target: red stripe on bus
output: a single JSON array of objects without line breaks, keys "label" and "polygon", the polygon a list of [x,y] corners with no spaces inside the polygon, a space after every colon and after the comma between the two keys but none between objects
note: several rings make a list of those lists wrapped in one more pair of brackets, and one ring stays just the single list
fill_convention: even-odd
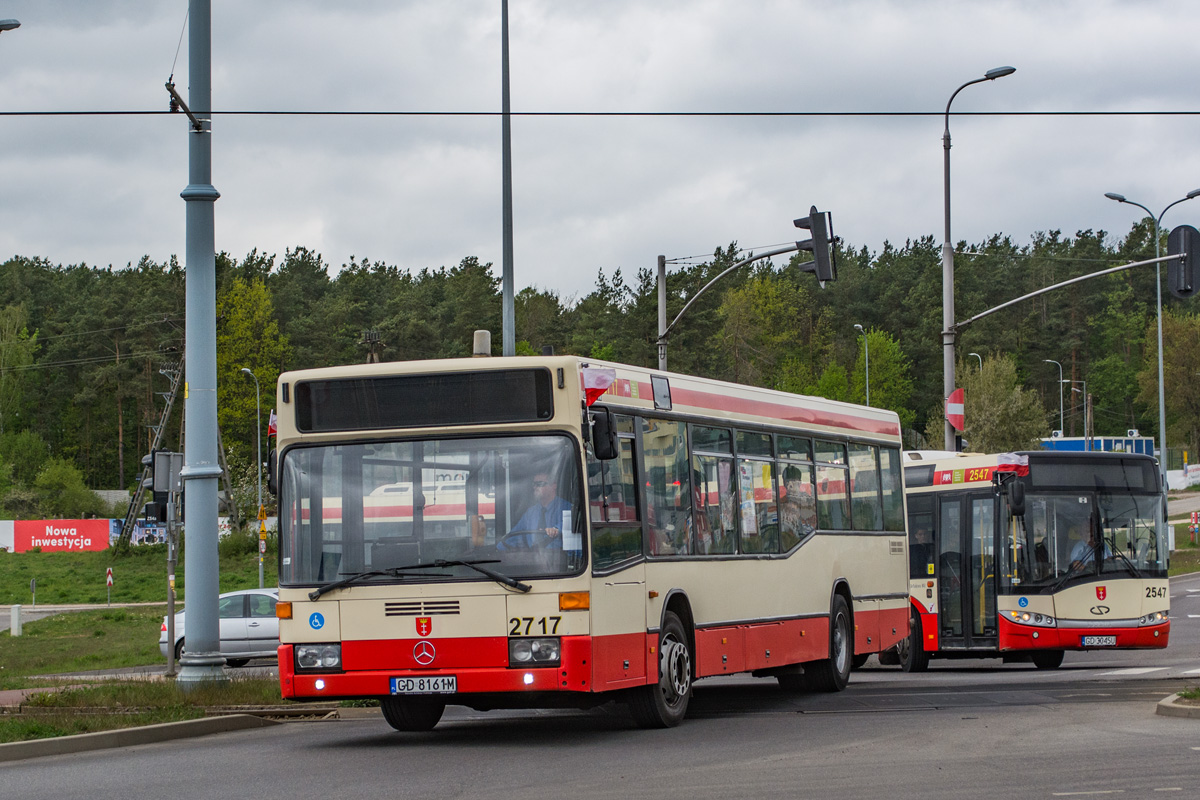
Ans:
[{"label": "red stripe on bus", "polygon": [[[883,420],[874,420],[847,414],[820,410],[764,400],[757,400],[677,387],[671,387],[672,403],[691,407],[784,420],[806,424],[845,429],[858,432],[896,436],[901,435],[898,423]],[[650,384],[639,384],[639,394],[644,397],[653,397]]]}]

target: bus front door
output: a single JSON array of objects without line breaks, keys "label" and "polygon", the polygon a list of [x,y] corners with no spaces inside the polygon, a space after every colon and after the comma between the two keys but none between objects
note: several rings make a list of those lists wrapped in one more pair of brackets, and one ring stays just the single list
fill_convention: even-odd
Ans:
[{"label": "bus front door", "polygon": [[998,645],[996,625],[995,526],[995,499],[989,495],[942,497],[939,508],[938,542],[939,598],[939,647],[945,650],[970,650],[995,649]]}]

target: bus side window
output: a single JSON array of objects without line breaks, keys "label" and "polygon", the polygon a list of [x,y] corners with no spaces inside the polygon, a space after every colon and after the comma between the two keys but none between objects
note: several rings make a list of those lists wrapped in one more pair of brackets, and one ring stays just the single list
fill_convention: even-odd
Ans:
[{"label": "bus side window", "polygon": [[634,439],[630,436],[620,436],[618,458],[608,461],[596,461],[588,451],[588,472],[590,517],[592,524],[592,567],[594,571],[603,571],[629,560],[641,557],[643,553],[642,536],[636,491],[637,487],[634,459]]},{"label": "bus side window", "polygon": [[649,550],[652,555],[672,555],[690,552],[690,481],[687,466],[686,427],[682,422],[642,418],[643,473],[646,490],[646,520],[650,537]]},{"label": "bus side window", "polygon": [[935,563],[933,544],[933,500],[931,495],[909,497],[908,504],[910,575],[912,579],[922,579],[932,577]]}]

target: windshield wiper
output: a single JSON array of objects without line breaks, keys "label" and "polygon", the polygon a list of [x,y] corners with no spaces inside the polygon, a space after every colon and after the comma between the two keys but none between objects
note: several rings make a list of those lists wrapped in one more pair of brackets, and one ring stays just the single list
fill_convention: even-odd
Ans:
[{"label": "windshield wiper", "polygon": [[415,569],[440,568],[464,566],[474,570],[502,584],[523,592],[529,592],[532,587],[515,579],[478,565],[486,563],[499,563],[501,559],[459,560],[444,560],[438,559],[431,562],[392,567],[381,570],[366,571],[352,574],[345,578],[323,586],[309,593],[309,599],[316,602],[323,594],[367,578],[381,576],[400,577],[402,573],[406,576],[429,577],[444,577],[436,574],[408,572]]},{"label": "windshield wiper", "polygon": [[[433,565],[422,564],[359,572],[351,574],[345,578],[327,584],[309,593],[308,596],[311,601],[316,601],[325,593],[332,591],[368,578],[384,576],[393,577],[400,577],[401,573],[414,568],[431,566]],[[442,577],[434,574],[408,573],[404,576],[431,577]]]},{"label": "windshield wiper", "polygon": [[453,560],[444,560],[438,559],[430,563],[417,565],[423,567],[442,567],[463,566],[474,570],[502,584],[523,592],[529,592],[533,587],[511,577],[479,565],[486,563],[499,563],[501,559]]},{"label": "windshield wiper", "polygon": [[1070,569],[1059,578],[1051,587],[1051,592],[1058,592],[1069,580],[1077,575],[1085,575],[1090,570],[1094,572],[1096,566],[1094,560],[1089,559]]},{"label": "windshield wiper", "polygon": [[1112,549],[1111,552],[1124,563],[1124,564],[1134,577],[1141,578],[1140,572],[1137,568],[1120,549]]}]

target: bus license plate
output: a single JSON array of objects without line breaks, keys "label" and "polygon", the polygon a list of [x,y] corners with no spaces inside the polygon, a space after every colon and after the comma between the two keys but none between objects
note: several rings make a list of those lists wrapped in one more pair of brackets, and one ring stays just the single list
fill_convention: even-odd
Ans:
[{"label": "bus license plate", "polygon": [[1082,636],[1082,647],[1095,647],[1116,646],[1116,636],[1085,636]]},{"label": "bus license plate", "polygon": [[436,676],[432,677],[391,678],[390,685],[391,694],[448,694],[457,692],[456,681],[456,676]]}]

